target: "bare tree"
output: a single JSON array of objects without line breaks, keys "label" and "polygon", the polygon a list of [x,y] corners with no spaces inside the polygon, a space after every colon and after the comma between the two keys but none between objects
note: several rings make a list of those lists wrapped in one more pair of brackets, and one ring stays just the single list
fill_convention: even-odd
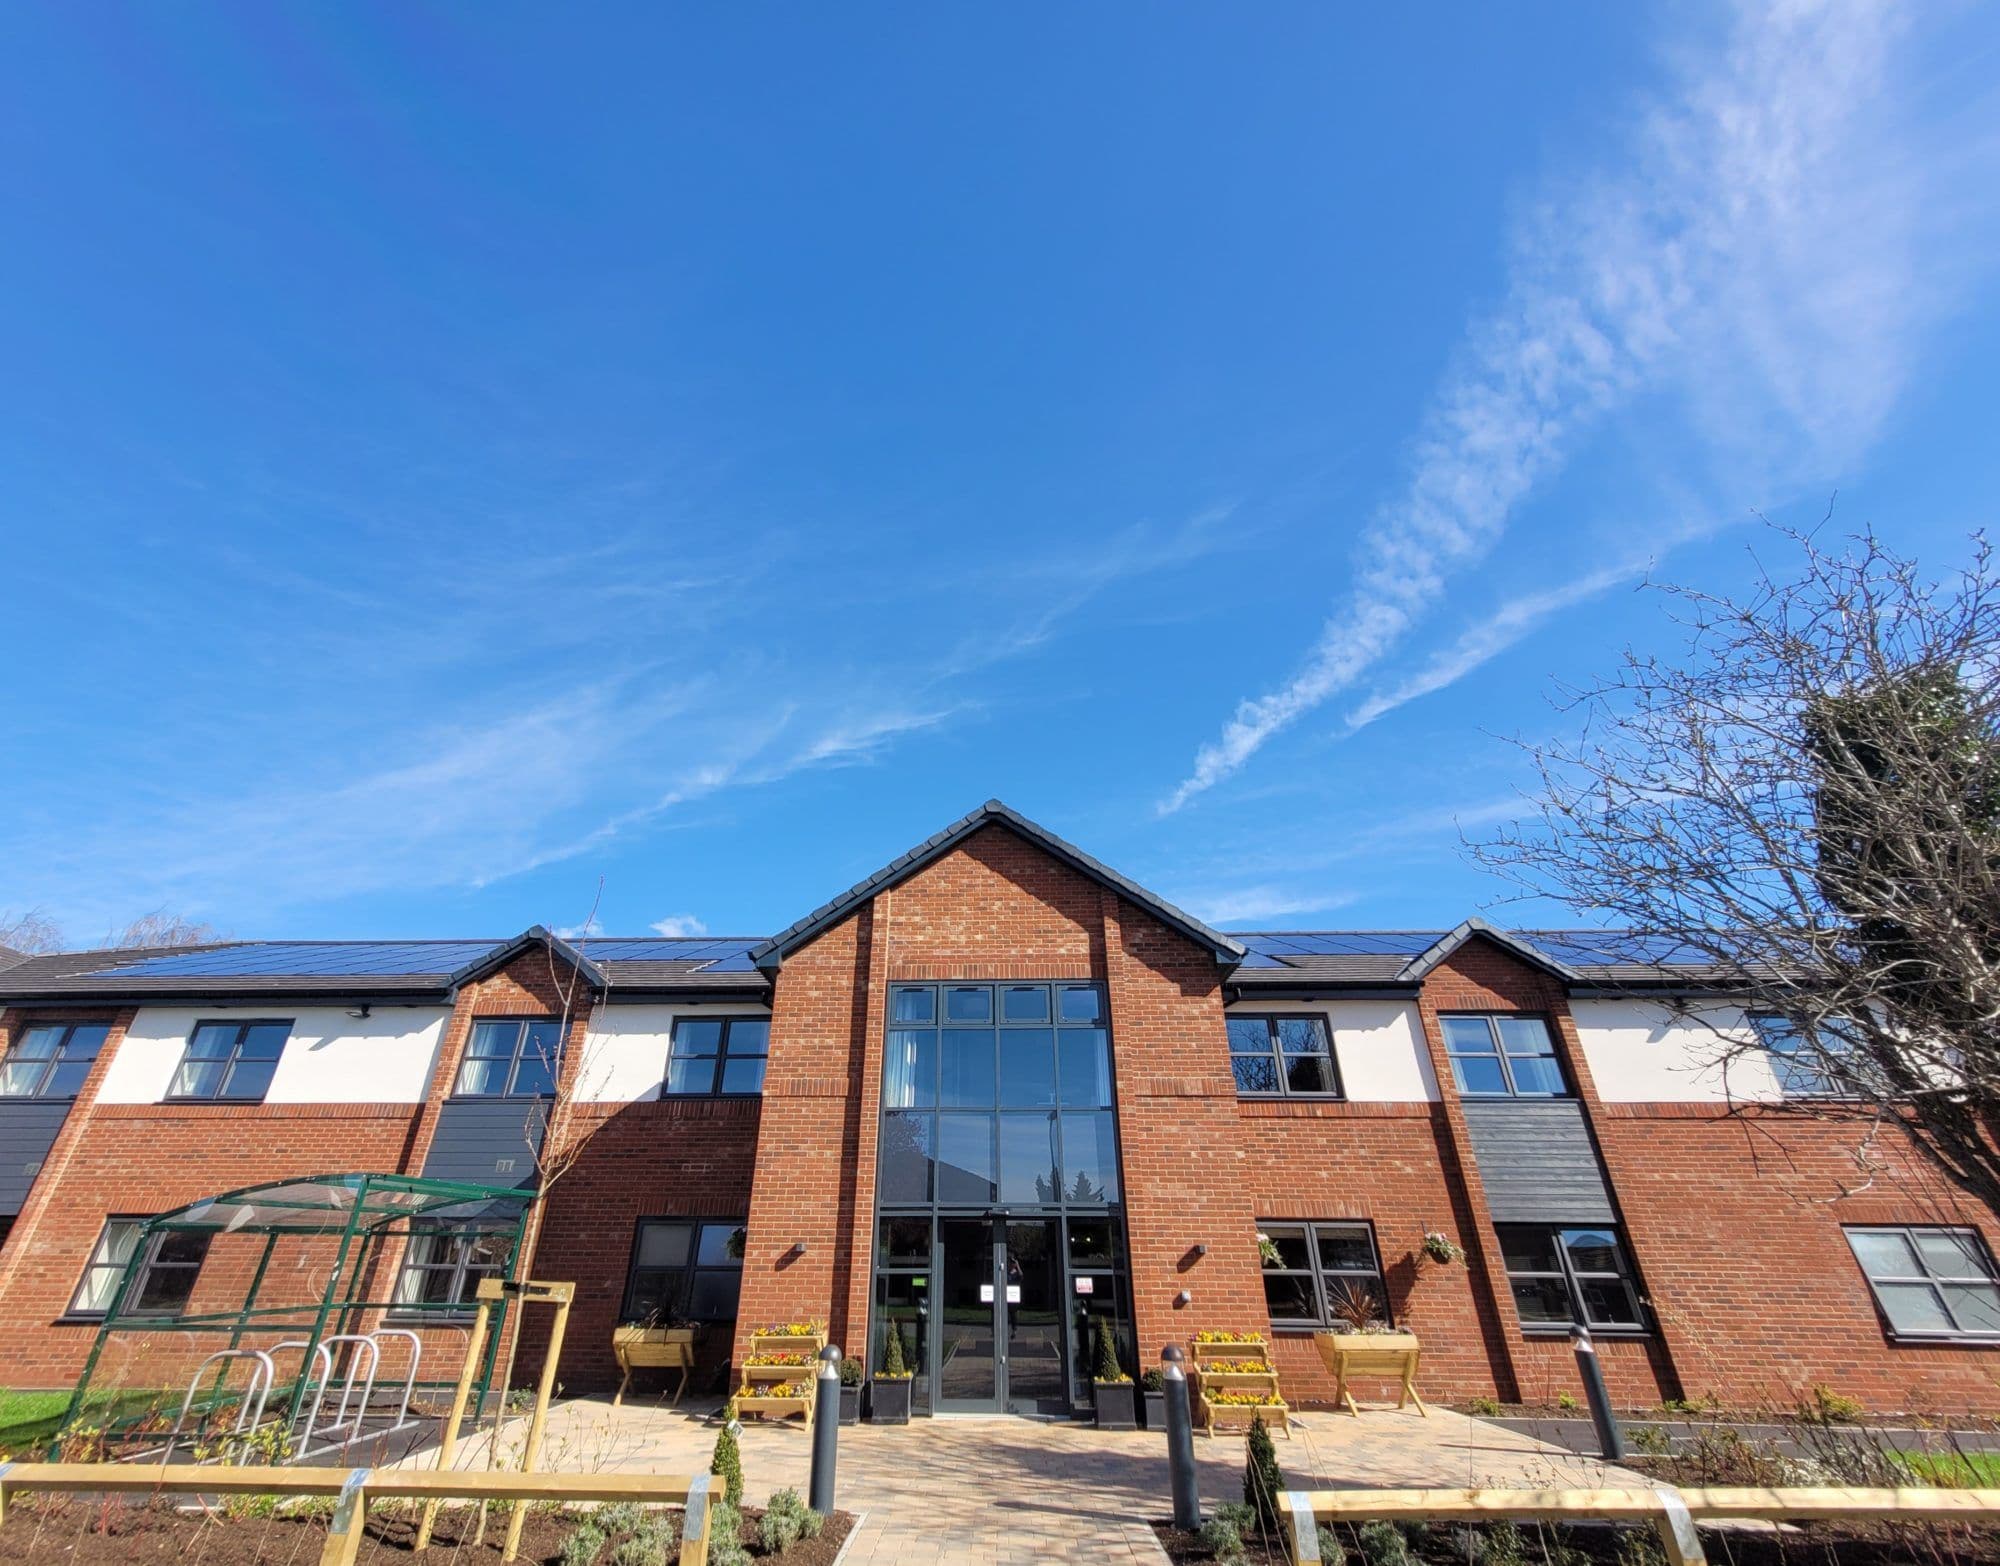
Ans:
[{"label": "bare tree", "polygon": [[31,909],[22,913],[0,916],[0,948],[23,954],[34,955],[51,953],[63,950],[63,938],[59,927],[42,909]]},{"label": "bare tree", "polygon": [[1470,849],[1475,860],[1512,878],[1525,894],[1558,898],[1589,921],[1626,927],[1606,948],[1611,960],[1688,966],[1766,1023],[1753,1038],[1731,1029],[1717,1050],[1776,1052],[1788,1111],[1855,1120],[1863,1152],[1896,1126],[1953,1186],[2000,1213],[2000,688],[2000,575],[1982,535],[1964,572],[1938,583],[1870,535],[1824,547],[1813,534],[1772,529],[1803,562],[1784,579],[1761,567],[1753,590],[1738,599],[1675,586],[1658,586],[1687,635],[1684,657],[1626,654],[1619,673],[1562,701],[1582,721],[1575,739],[1525,746],[1539,772],[1538,816]]},{"label": "bare tree", "polygon": [[[108,931],[95,949],[162,948],[193,946],[229,938],[213,926],[161,908],[135,919],[119,930]],[[39,907],[17,915],[0,913],[0,947],[31,955],[58,953],[72,948],[61,926]]]}]

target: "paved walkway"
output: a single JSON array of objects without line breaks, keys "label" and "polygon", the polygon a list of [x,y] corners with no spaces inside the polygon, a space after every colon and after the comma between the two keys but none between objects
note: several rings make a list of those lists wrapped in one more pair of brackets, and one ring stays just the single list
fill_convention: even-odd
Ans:
[{"label": "paved walkway", "polygon": [[[1163,1437],[1152,1432],[1106,1432],[1087,1425],[1007,1419],[919,1419],[907,1427],[851,1426],[841,1430],[837,1494],[842,1509],[867,1514],[846,1558],[854,1566],[1023,1566],[1058,1559],[1080,1566],[1101,1562],[1165,1562],[1147,1521],[1170,1512]],[[1294,1439],[1275,1442],[1287,1480],[1301,1488],[1424,1486],[1599,1484],[1613,1469],[1492,1424],[1438,1409],[1426,1420],[1411,1412],[1298,1414]],[[606,1399],[576,1399],[552,1408],[543,1466],[580,1471],[705,1472],[717,1430],[712,1408],[661,1409],[641,1400],[614,1409]],[[759,1505],[774,1488],[808,1489],[809,1437],[803,1430],[750,1423],[741,1437],[746,1502]],[[1204,1505],[1241,1498],[1243,1440],[1195,1435]],[[516,1420],[502,1431],[503,1454],[524,1435],[526,1422]],[[484,1442],[462,1452],[463,1461],[485,1465]],[[411,1460],[416,1467],[435,1463],[428,1453]]]}]

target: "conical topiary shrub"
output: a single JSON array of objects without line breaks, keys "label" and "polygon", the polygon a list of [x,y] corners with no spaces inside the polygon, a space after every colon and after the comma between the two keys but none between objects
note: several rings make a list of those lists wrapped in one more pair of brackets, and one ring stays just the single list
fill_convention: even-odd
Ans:
[{"label": "conical topiary shrub", "polygon": [[740,1507],[743,1493],[743,1476],[734,1420],[725,1423],[714,1445],[710,1473],[722,1480],[727,1504],[733,1507]]},{"label": "conical topiary shrub", "polygon": [[1097,1334],[1095,1379],[1100,1382],[1121,1382],[1129,1379],[1120,1363],[1110,1318],[1100,1315],[1097,1319]]},{"label": "conical topiary shrub", "polygon": [[1244,1503],[1255,1510],[1260,1528],[1268,1536],[1277,1536],[1281,1527],[1278,1497],[1287,1485],[1278,1463],[1273,1443],[1262,1416],[1253,1415],[1248,1432],[1243,1492]]}]

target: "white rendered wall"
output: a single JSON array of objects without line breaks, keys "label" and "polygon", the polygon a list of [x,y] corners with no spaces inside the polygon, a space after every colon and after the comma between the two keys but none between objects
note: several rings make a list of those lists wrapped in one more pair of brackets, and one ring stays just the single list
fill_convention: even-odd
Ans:
[{"label": "white rendered wall", "polygon": [[264,1102],[273,1103],[418,1103],[424,1101],[449,1012],[439,1008],[377,1007],[368,1018],[355,1018],[339,1007],[294,1007],[261,1003],[253,1006],[149,1007],[140,1009],[105,1074],[98,1102],[124,1104],[156,1103],[164,1099],[197,1021],[291,1019],[292,1032]]},{"label": "white rendered wall", "polygon": [[728,1016],[769,1017],[768,1010],[735,1003],[704,1004],[683,1002],[666,1004],[645,1003],[600,1005],[592,1012],[575,1094],[580,1102],[629,1102],[657,1098],[664,1084],[674,1021],[683,1016],[723,1017]]},{"label": "white rendered wall", "polygon": [[1599,1099],[1606,1102],[1680,1102],[1717,1103],[1772,1100],[1782,1096],[1766,1056],[1753,1049],[1728,1058],[1733,1047],[1755,1040],[1741,1009],[1712,1008],[1695,1015],[1679,1014],[1662,1003],[1627,999],[1577,1000],[1571,1002],[1572,1016]]},{"label": "white rendered wall", "polygon": [[1392,999],[1301,1003],[1280,1001],[1236,1003],[1227,1008],[1231,1015],[1316,1015],[1326,1019],[1344,1096],[1351,1101],[1382,1102],[1424,1102],[1437,1100],[1438,1094],[1415,1003]]}]

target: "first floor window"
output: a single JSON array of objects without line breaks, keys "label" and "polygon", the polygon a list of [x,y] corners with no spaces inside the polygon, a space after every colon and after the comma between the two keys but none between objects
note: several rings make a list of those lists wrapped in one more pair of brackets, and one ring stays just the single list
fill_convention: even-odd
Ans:
[{"label": "first floor window", "polygon": [[[122,1305],[122,1314],[178,1316],[189,1299],[212,1236],[208,1230],[170,1230],[154,1235],[130,1293]],[[71,1303],[69,1315],[102,1318],[118,1306],[118,1289],[140,1244],[146,1220],[141,1218],[109,1218],[91,1255]]]},{"label": "first floor window", "polygon": [[622,1319],[633,1322],[726,1322],[735,1320],[743,1266],[744,1220],[649,1219],[639,1223]]},{"label": "first floor window", "polygon": [[195,1028],[169,1090],[169,1098],[262,1102],[291,1031],[290,1021],[253,1021],[249,1022],[200,1022]]},{"label": "first floor window", "polygon": [[1565,1328],[1578,1322],[1597,1329],[1639,1331],[1645,1326],[1622,1246],[1615,1228],[1503,1224],[1497,1226],[1505,1266],[1520,1319],[1526,1330]]},{"label": "first floor window", "polygon": [[476,1304],[478,1283],[484,1278],[503,1278],[515,1236],[511,1228],[498,1230],[476,1226],[420,1226],[410,1235],[395,1293],[396,1305],[425,1308],[426,1313],[456,1306],[469,1313]]},{"label": "first floor window", "polygon": [[552,1097],[555,1092],[561,1052],[561,1022],[556,1019],[483,1019],[473,1025],[455,1090],[460,1097]]},{"label": "first floor window", "polygon": [[1238,1014],[1226,1019],[1232,1066],[1238,1094],[1337,1095],[1340,1090],[1325,1019],[1317,1016],[1248,1016]]},{"label": "first floor window", "polygon": [[1546,1023],[1541,1017],[1500,1014],[1441,1016],[1440,1024],[1454,1077],[1461,1092],[1470,1096],[1552,1097],[1565,1095],[1567,1090]]},{"label": "first floor window", "polygon": [[43,1023],[27,1026],[0,1066],[0,1096],[15,1097],[76,1098],[107,1036],[110,1025],[103,1023]]},{"label": "first floor window", "polygon": [[1850,1041],[1843,1038],[1836,1027],[1824,1023],[1810,1039],[1786,1018],[1772,1015],[1755,1016],[1749,1019],[1769,1059],[1779,1088],[1785,1096],[1811,1098],[1844,1096],[1852,1092],[1840,1080],[1842,1060],[1856,1049]]},{"label": "first floor window", "polygon": [[1388,1325],[1391,1311],[1371,1228],[1367,1222],[1264,1222],[1258,1229],[1267,1307],[1272,1325],[1337,1326],[1370,1318]]},{"label": "first floor window", "polygon": [[664,1096],[754,1095],[762,1091],[769,1043],[769,1019],[737,1016],[733,1018],[680,1018],[674,1028]]},{"label": "first floor window", "polygon": [[1846,1228],[1846,1236],[1890,1328],[1899,1336],[1987,1338],[2000,1335],[2000,1286],[1992,1257],[1978,1234],[1973,1229],[1935,1226],[1886,1226]]}]

